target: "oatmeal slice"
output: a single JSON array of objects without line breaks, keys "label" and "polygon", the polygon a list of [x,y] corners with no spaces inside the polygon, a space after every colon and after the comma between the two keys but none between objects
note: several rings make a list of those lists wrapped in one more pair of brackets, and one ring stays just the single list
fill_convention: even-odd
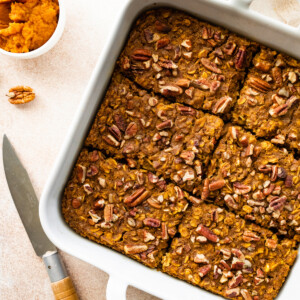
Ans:
[{"label": "oatmeal slice", "polygon": [[126,165],[122,164],[111,158],[105,159],[101,152],[95,150],[91,152],[85,149],[81,153],[65,190],[62,201],[62,209],[65,220],[77,233],[98,243],[106,245],[135,259],[150,267],[157,267],[168,246],[168,241],[177,233],[177,227],[188,205],[186,193],[173,184],[167,184],[164,179],[157,177],[153,173],[140,169],[131,169]]},{"label": "oatmeal slice", "polygon": [[132,32],[120,59],[120,65],[124,73],[144,88],[152,90],[178,102],[190,105],[195,108],[207,110],[215,114],[227,115],[235,103],[237,98],[239,87],[245,76],[245,69],[249,66],[253,54],[256,50],[257,44],[235,35],[222,28],[200,21],[184,13],[168,9],[166,10],[154,10],[146,13],[138,20],[135,28]]},{"label": "oatmeal slice", "polygon": [[300,95],[300,83],[299,79],[300,71],[300,63],[294,59],[267,48],[263,48],[255,57],[253,61],[254,66],[250,70],[239,98],[234,108],[232,116],[232,121],[254,132],[257,137],[268,139],[272,139],[272,143],[279,144],[285,144],[281,137],[282,132],[290,123],[293,115],[299,105]]},{"label": "oatmeal slice", "polygon": [[168,252],[163,258],[163,271],[173,276],[230,299],[274,299],[277,295],[289,272],[297,255],[296,245],[295,241],[287,239],[279,241],[276,235],[271,232],[252,223],[248,223],[242,218],[215,205],[204,203],[198,206],[194,206],[187,211],[179,228],[180,237],[174,238]]}]

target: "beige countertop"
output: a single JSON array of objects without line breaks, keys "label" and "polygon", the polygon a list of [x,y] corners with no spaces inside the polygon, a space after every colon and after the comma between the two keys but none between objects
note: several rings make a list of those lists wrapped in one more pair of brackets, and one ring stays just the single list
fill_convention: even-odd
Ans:
[{"label": "beige countertop", "polygon": [[[92,71],[110,32],[110,26],[124,0],[66,0],[67,20],[64,33],[60,41],[51,51],[39,58],[21,61],[15,60],[1,55],[0,84],[0,155],[2,158],[2,135],[6,133],[26,168],[39,198],[56,157],[70,125]],[[36,256],[20,220],[8,190],[3,171],[2,159],[0,159],[0,229],[0,299],[7,300],[31,299],[38,300],[48,300],[53,299],[48,276],[41,260]],[[100,270],[69,255],[61,253],[65,264],[74,282],[80,298],[84,300],[105,299],[105,291],[108,275]],[[253,9],[259,10],[265,14],[296,26],[300,23],[300,9],[295,4],[297,0],[256,0],[252,5]],[[17,85],[27,85],[33,87],[37,95],[36,100],[23,106],[15,106],[10,104],[5,96],[9,88]],[[137,299],[151,300],[158,299],[131,287],[127,291],[128,299]]]}]

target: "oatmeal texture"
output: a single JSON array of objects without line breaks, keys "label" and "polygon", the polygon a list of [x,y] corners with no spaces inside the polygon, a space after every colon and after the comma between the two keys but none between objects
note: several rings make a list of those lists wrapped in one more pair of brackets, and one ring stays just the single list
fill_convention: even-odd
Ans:
[{"label": "oatmeal texture", "polygon": [[28,52],[37,49],[48,41],[54,32],[56,28],[58,20],[59,9],[58,0],[28,0],[20,2],[11,1],[11,11],[9,15],[10,20],[11,20],[7,28],[0,29],[0,47],[5,50],[10,52],[21,53]]},{"label": "oatmeal texture", "polygon": [[118,251],[150,267],[157,269],[229,299],[260,300],[275,299],[295,260],[300,239],[299,80],[299,62],[293,59],[219,27],[201,21],[182,12],[170,9],[158,9],[146,12],[138,19],[118,60],[106,93],[89,131],[62,198],[62,212],[68,225],[82,236]]}]

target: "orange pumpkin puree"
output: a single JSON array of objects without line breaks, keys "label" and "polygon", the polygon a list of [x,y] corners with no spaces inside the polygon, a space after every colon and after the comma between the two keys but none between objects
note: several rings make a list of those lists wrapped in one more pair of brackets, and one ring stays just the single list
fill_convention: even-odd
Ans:
[{"label": "orange pumpkin puree", "polygon": [[22,2],[18,2],[12,1],[11,6],[11,10],[9,17],[11,21],[6,29],[0,29],[0,47],[5,50],[10,52],[21,53],[28,52],[38,48],[47,42],[54,32],[57,26],[59,11],[58,0],[23,0]]}]

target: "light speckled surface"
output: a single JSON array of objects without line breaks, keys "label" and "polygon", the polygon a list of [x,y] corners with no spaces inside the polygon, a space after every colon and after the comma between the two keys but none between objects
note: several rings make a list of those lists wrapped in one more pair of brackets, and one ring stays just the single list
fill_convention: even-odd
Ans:
[{"label": "light speckled surface", "polygon": [[[15,147],[31,178],[39,198],[57,154],[63,141],[97,59],[110,32],[109,25],[116,15],[123,0],[65,0],[67,11],[67,21],[65,31],[61,40],[50,52],[39,58],[27,61],[17,61],[1,55],[0,86],[0,145],[2,149],[2,136],[5,132]],[[49,280],[41,260],[35,255],[18,215],[11,198],[5,180],[1,158],[0,163],[0,229],[0,299],[11,300],[27,299],[44,300],[53,299]],[[78,291],[80,298],[84,300],[105,299],[105,289],[108,275],[100,270],[62,252],[62,257]],[[253,8],[295,26],[300,23],[299,8],[291,4],[297,0],[257,0],[252,4]],[[37,96],[36,100],[23,106],[12,106],[4,96],[10,87],[16,85],[28,85],[35,89]],[[158,299],[131,287],[127,291],[127,299],[151,300]]]}]

